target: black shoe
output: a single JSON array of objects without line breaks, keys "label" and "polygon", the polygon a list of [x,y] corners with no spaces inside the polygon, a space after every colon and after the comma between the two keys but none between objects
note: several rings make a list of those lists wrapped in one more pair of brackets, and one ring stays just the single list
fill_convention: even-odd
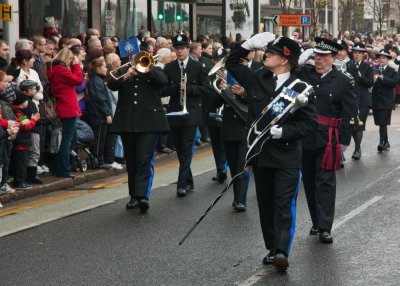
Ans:
[{"label": "black shoe", "polygon": [[377,147],[377,151],[380,152],[382,152],[384,150],[383,143],[380,143]]},{"label": "black shoe", "polygon": [[44,182],[37,177],[33,178],[30,178],[25,181],[31,184],[44,184],[42,183]]},{"label": "black shoe", "polygon": [[26,168],[27,172],[27,177],[26,182],[27,182],[31,184],[43,184],[43,183],[37,176],[37,167],[35,166],[31,166],[33,167],[28,167]]},{"label": "black shoe", "polygon": [[243,212],[246,211],[246,207],[245,204],[234,202],[233,201],[232,206],[234,209],[235,210],[239,212]]},{"label": "black shoe", "polygon": [[222,183],[221,184],[225,182],[227,178],[227,173],[225,172],[220,172],[218,175],[218,180],[217,178],[218,183]]},{"label": "black shoe", "polygon": [[310,230],[310,235],[317,235],[319,232],[318,228],[316,226],[312,226]]},{"label": "black shoe", "polygon": [[159,150],[160,153],[170,154],[174,152],[174,151],[166,147],[164,148]]},{"label": "black shoe", "polygon": [[275,258],[275,251],[270,251],[263,259],[263,263],[264,265],[268,265],[272,264]]},{"label": "black shoe", "polygon": [[131,197],[130,201],[127,203],[126,208],[129,209],[139,208],[141,213],[146,213],[149,208],[149,203],[147,199],[141,198],[136,199],[138,198]]},{"label": "black shoe", "polygon": [[319,241],[322,243],[333,243],[333,239],[331,235],[328,231],[324,230],[320,230],[319,233]]},{"label": "black shoe", "polygon": [[27,190],[32,188],[33,187],[25,182],[22,183],[18,184],[19,185],[14,185],[14,189],[16,189]]},{"label": "black shoe", "polygon": [[273,260],[273,264],[275,267],[277,271],[286,271],[289,265],[288,261],[288,257],[284,254],[282,253],[278,253],[275,255],[275,259]]},{"label": "black shoe", "polygon": [[192,185],[187,185],[185,188],[185,189],[187,193],[192,192],[193,192],[194,188],[194,186]]},{"label": "black shoe", "polygon": [[361,157],[361,151],[360,149],[356,149],[353,154],[352,157],[352,159],[357,160],[359,160]]},{"label": "black shoe", "polygon": [[385,142],[384,144],[383,142],[383,150],[385,150],[390,149],[390,145],[389,142]]},{"label": "black shoe", "polygon": [[182,188],[178,188],[177,191],[177,197],[185,197],[186,195],[186,190]]}]

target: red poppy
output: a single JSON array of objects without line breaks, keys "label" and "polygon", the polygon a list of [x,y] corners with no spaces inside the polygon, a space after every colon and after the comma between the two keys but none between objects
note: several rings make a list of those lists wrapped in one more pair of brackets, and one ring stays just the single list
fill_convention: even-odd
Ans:
[{"label": "red poppy", "polygon": [[286,47],[284,47],[284,54],[285,56],[289,56],[291,53],[291,51]]}]

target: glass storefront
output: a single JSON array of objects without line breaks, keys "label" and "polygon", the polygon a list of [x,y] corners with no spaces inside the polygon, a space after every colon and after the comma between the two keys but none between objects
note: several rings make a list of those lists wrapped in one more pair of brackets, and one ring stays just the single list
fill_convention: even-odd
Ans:
[{"label": "glass storefront", "polygon": [[[69,36],[74,36],[87,30],[88,16],[87,6],[88,0],[44,0],[40,1],[34,0],[23,0],[19,2],[20,8],[23,12],[21,15],[23,24],[21,36],[28,37],[39,34],[43,34],[43,28],[46,26],[55,26],[62,35]],[[46,17],[47,19],[47,23],[43,22]]]},{"label": "glass storefront", "polygon": [[[152,1],[152,33],[161,35],[166,34],[172,34],[178,30],[182,30],[189,31],[189,11],[191,5],[172,1]],[[159,19],[159,14],[163,14],[162,19]],[[180,19],[180,21],[177,20]]]},{"label": "glass storefront", "polygon": [[107,36],[117,36],[123,39],[127,39],[133,35],[137,35],[140,30],[147,30],[147,0],[101,0],[101,34]]}]

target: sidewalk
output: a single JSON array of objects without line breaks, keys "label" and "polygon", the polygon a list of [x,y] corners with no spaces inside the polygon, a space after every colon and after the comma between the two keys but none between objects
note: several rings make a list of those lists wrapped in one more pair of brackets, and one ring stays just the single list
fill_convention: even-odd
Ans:
[{"label": "sidewalk", "polygon": [[[60,178],[49,175],[41,175],[37,176],[45,183],[41,185],[33,185],[32,189],[26,190],[16,190],[16,192],[12,194],[5,194],[0,196],[0,203],[4,204],[13,201],[20,200],[37,195],[43,194],[75,187],[87,183],[113,176],[124,174],[127,170],[124,164],[124,170],[102,169],[97,169],[95,170],[89,169],[85,172],[71,172],[76,177],[72,178]],[[156,153],[155,160],[155,165],[168,161],[172,161],[177,160],[176,152],[170,154]],[[199,146],[195,146],[196,150],[211,148],[210,144],[206,143]]]}]

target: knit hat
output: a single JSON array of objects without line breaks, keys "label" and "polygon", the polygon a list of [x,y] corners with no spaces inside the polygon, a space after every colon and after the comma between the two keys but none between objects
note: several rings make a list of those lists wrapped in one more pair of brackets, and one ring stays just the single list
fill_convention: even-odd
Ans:
[{"label": "knit hat", "polygon": [[19,88],[21,91],[25,91],[25,90],[30,88],[36,86],[37,93],[40,89],[40,87],[37,82],[36,82],[32,80],[24,80],[19,84]]},{"label": "knit hat", "polygon": [[16,99],[14,101],[14,105],[20,105],[26,101],[28,100],[28,98],[24,93],[20,91],[16,91]]}]

